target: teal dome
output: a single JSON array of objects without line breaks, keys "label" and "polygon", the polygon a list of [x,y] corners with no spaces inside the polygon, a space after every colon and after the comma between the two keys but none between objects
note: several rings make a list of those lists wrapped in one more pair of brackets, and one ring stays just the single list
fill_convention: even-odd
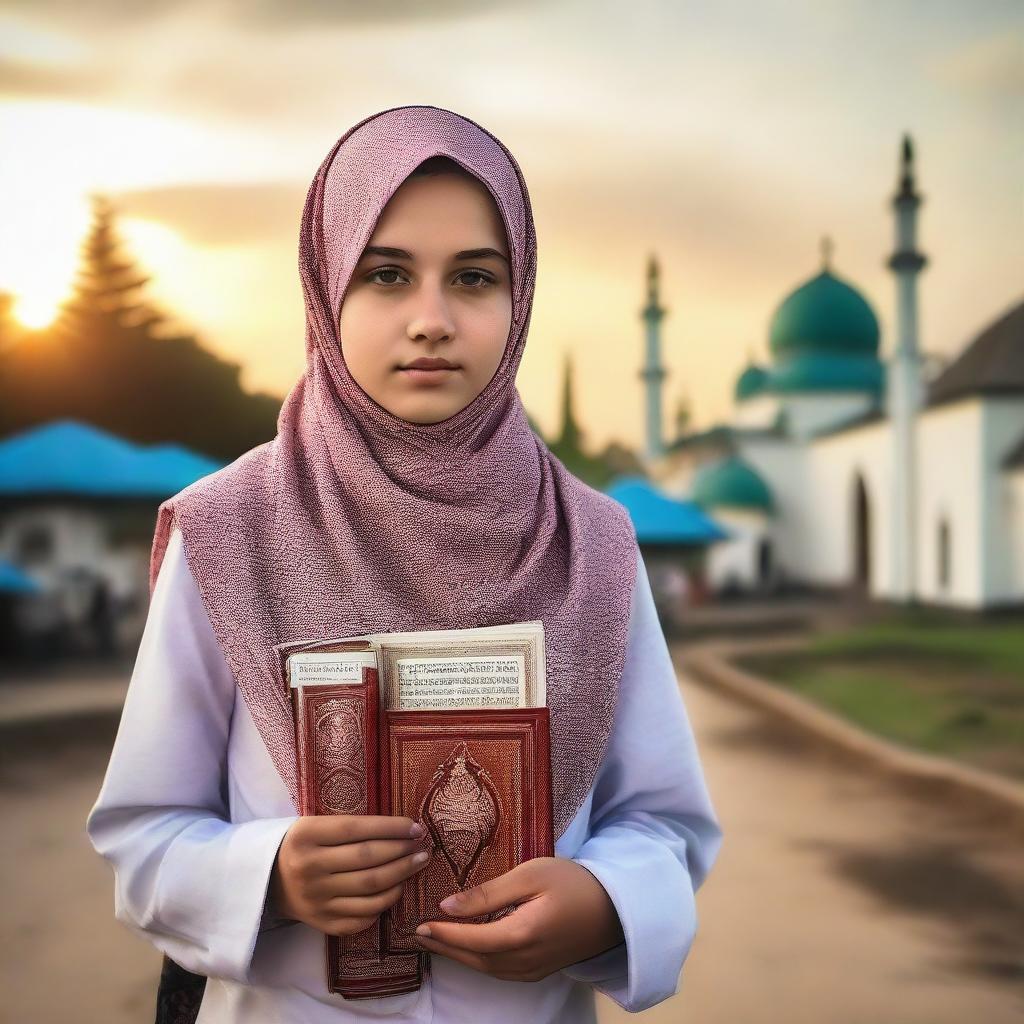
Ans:
[{"label": "teal dome", "polygon": [[778,362],[771,372],[767,386],[774,392],[841,391],[861,391],[881,394],[884,384],[884,367],[877,358],[870,356],[827,355],[818,353],[806,353]]},{"label": "teal dome", "polygon": [[835,277],[826,269],[796,289],[780,304],[771,321],[769,337],[773,357],[777,360],[812,352],[823,355],[868,356],[877,358],[880,334],[878,321],[869,304],[855,288]]},{"label": "teal dome", "polygon": [[707,508],[724,506],[758,511],[771,512],[774,507],[774,500],[770,489],[758,473],[747,463],[735,455],[703,467],[695,475],[691,489],[691,498],[697,504]]},{"label": "teal dome", "polygon": [[741,401],[755,396],[763,390],[768,380],[769,374],[765,369],[752,363],[746,367],[737,380],[734,392],[735,400]]}]

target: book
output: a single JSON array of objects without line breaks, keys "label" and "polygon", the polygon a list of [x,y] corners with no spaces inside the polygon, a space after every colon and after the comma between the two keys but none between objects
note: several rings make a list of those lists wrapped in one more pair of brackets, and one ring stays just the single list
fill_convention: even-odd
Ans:
[{"label": "book", "polygon": [[542,622],[537,621],[467,629],[371,634],[286,643],[277,647],[295,718],[300,814],[403,814],[426,826],[431,862],[404,883],[402,897],[369,928],[352,936],[326,937],[327,988],[350,999],[369,998],[416,990],[429,970],[430,958],[412,936],[423,921],[448,919],[479,923],[496,920],[515,909],[511,906],[482,916],[450,918],[437,905],[450,894],[492,879],[533,857],[553,856],[549,731]]}]

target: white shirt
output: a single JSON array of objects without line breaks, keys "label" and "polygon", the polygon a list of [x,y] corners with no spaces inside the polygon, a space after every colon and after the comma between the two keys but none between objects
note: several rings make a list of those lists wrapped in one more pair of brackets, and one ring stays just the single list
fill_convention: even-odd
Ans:
[{"label": "white shirt", "polygon": [[217,642],[175,529],[159,573],[106,776],[86,826],[91,842],[115,869],[115,917],[179,964],[208,977],[199,1024],[330,1024],[374,1020],[444,1024],[594,1024],[593,985],[629,1012],[645,1009],[673,995],[697,926],[694,894],[717,857],[722,837],[641,557],[632,602],[629,639],[612,734],[593,787],[572,823],[556,843],[555,855],[581,863],[602,883],[618,912],[626,940],[614,948],[532,983],[500,980],[433,953],[430,972],[418,992],[365,1000],[348,1000],[326,989],[323,934],[301,922],[271,928],[264,915],[268,883],[279,845],[297,814],[254,724]]}]

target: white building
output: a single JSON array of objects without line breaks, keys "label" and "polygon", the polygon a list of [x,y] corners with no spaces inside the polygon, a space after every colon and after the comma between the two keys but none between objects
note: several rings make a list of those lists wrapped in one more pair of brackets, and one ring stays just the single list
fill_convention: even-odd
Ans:
[{"label": "white building", "polygon": [[652,474],[667,492],[696,499],[734,532],[735,540],[714,546],[709,555],[709,582],[715,590],[770,588],[786,580],[826,587],[854,586],[877,598],[979,608],[1024,603],[1024,301],[984,328],[942,372],[927,381],[918,341],[916,277],[927,261],[916,249],[916,218],[921,199],[915,189],[911,141],[904,138],[899,189],[894,197],[896,247],[888,262],[896,281],[896,334],[882,363],[878,319],[861,292],[832,273],[826,246],[821,271],[786,297],[770,319],[770,366],[747,365],[737,380],[732,422],[677,438],[651,466]]}]

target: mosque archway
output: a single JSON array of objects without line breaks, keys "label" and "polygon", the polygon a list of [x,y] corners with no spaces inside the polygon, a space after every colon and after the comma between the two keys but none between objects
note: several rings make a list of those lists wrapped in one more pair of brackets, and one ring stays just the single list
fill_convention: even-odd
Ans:
[{"label": "mosque archway", "polygon": [[855,480],[853,491],[853,583],[856,589],[865,592],[869,591],[871,579],[871,518],[869,497],[863,477],[858,473]]}]

